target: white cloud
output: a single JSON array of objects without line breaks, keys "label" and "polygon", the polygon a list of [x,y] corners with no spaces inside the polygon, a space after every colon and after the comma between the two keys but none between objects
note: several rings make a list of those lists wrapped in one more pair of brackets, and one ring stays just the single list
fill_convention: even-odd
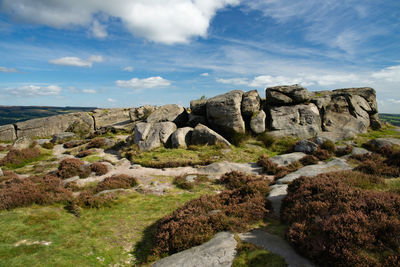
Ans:
[{"label": "white cloud", "polygon": [[0,65],[0,72],[11,73],[15,73],[19,72],[17,69],[13,68],[1,67]]},{"label": "white cloud", "polygon": [[159,77],[151,77],[143,79],[135,78],[134,78],[130,80],[117,80],[116,82],[117,86],[125,88],[136,89],[134,90],[141,89],[145,89],[161,87],[165,87],[171,85],[170,81],[158,76]]},{"label": "white cloud", "polygon": [[135,69],[131,66],[127,66],[121,69],[124,71],[131,72],[135,71],[133,70]]},{"label": "white cloud", "polygon": [[231,78],[227,79],[219,78],[215,80],[219,83],[225,84],[240,85],[249,85],[249,81],[247,79],[243,78]]},{"label": "white cloud", "polygon": [[104,25],[100,24],[97,20],[94,20],[92,24],[91,32],[93,36],[97,38],[102,39],[106,38],[108,35],[108,34]]},{"label": "white cloud", "polygon": [[64,57],[56,59],[50,60],[49,59],[49,63],[57,65],[69,66],[80,67],[92,67],[93,63],[98,63],[103,62],[103,57],[98,55],[93,55],[86,59],[86,60],[76,57]]},{"label": "white cloud", "polygon": [[[0,4],[1,9],[18,19],[58,28],[66,28],[72,25],[89,26],[95,21],[94,14],[102,13],[106,16],[112,16],[120,19],[125,27],[134,35],[145,38],[149,40],[168,44],[188,42],[193,37],[206,37],[208,28],[211,20],[215,15],[217,11],[230,5],[236,5],[240,3],[240,0],[129,0],[117,0],[113,1],[105,0],[90,1],[64,0],[2,0]],[[97,32],[104,36],[105,32],[101,29]]]},{"label": "white cloud", "polygon": [[62,90],[62,88],[56,85],[42,86],[30,85],[26,85],[28,86],[23,86],[13,89],[9,89],[10,93],[14,95],[22,97],[33,96],[55,96],[60,94]]},{"label": "white cloud", "polygon": [[201,73],[200,76],[207,77],[209,76],[209,73]]},{"label": "white cloud", "polygon": [[378,79],[382,79],[388,82],[400,82],[400,65],[396,66],[394,66],[388,67],[372,74],[372,77]]},{"label": "white cloud", "polygon": [[97,91],[93,89],[83,89],[82,92],[85,93],[89,94],[93,94],[97,93]]},{"label": "white cloud", "polygon": [[107,102],[114,103],[118,101],[112,98],[108,98],[107,101],[109,101]]}]

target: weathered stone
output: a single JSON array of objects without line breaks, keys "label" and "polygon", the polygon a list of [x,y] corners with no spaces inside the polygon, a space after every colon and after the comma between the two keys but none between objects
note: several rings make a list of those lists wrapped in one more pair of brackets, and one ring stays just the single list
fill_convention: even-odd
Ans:
[{"label": "weathered stone", "polygon": [[190,101],[190,105],[191,113],[196,114],[194,115],[206,116],[206,107],[207,99],[197,99],[199,100],[194,100]]},{"label": "weathered stone", "polygon": [[196,170],[198,170],[198,174],[215,175],[220,175],[224,174],[228,172],[237,171],[249,174],[255,175],[259,175],[263,173],[263,168],[259,166],[255,163],[238,163],[223,161],[225,162],[216,162],[211,164],[207,166],[200,167]]},{"label": "weathered stone", "polygon": [[148,116],[146,121],[150,123],[163,122],[174,122],[177,126],[182,126],[186,124],[188,119],[188,115],[185,109],[181,106],[174,104],[172,105],[166,105],[162,106],[156,110]]},{"label": "weathered stone", "polygon": [[191,139],[193,131],[193,128],[189,127],[183,127],[185,128],[180,128],[175,131],[171,136],[171,146],[174,148],[179,148],[177,147],[185,148],[191,144]]},{"label": "weathered stone", "polygon": [[253,133],[258,134],[265,132],[266,128],[265,126],[266,122],[265,123],[266,117],[266,115],[264,111],[262,110],[254,114],[250,121],[250,129],[251,129]]},{"label": "weathered stone", "polygon": [[49,117],[34,119],[23,122],[16,123],[17,129],[17,133],[18,137],[23,137],[25,136],[33,138],[38,137],[46,137],[51,136],[55,134],[68,131],[69,132],[74,132],[78,134],[85,134],[90,132],[94,130],[94,122],[92,117],[88,113],[84,112],[80,112],[76,113],[73,113],[53,116]]},{"label": "weathered stone", "polygon": [[370,126],[373,130],[377,130],[381,129],[383,125],[379,118],[378,113],[374,113],[376,114],[370,115]]},{"label": "weathered stone", "polygon": [[[167,144],[168,141],[173,132],[177,129],[176,125],[172,122],[160,122],[156,123],[146,123],[149,125],[141,125],[142,123],[138,124],[135,129],[135,134],[134,140],[137,145],[138,143],[139,150],[144,151],[149,151],[156,148],[161,146]],[[137,132],[141,131],[137,130],[138,126],[142,128],[141,134],[136,135]]]},{"label": "weathered stone", "polygon": [[2,169],[0,167],[0,177],[4,176]]},{"label": "weathered stone", "polygon": [[376,95],[375,89],[367,87],[362,87],[364,88],[351,88],[337,89],[332,91],[332,93],[336,95],[338,94],[355,96],[356,95],[360,96],[365,99],[369,106],[371,110],[369,111],[373,114],[377,113],[378,112],[377,108]]},{"label": "weathered stone", "polygon": [[319,111],[315,104],[309,103],[311,104],[303,104],[292,106],[270,107],[269,111],[271,118],[271,122],[270,129],[272,130],[271,134],[278,137],[287,136],[293,136],[301,138],[308,138],[313,137],[317,135],[321,132],[321,121]]},{"label": "weathered stone", "polygon": [[270,158],[270,162],[271,161],[274,163],[279,164],[277,165],[281,167],[283,166],[287,166],[299,160],[305,156],[307,155],[301,152],[294,152],[288,154],[278,155]]},{"label": "weathered stone", "polygon": [[348,139],[352,139],[356,137],[357,136],[355,132],[351,130],[347,129],[337,129],[336,131],[330,132],[322,132],[318,134],[318,136],[325,139],[325,140],[329,140],[335,143],[336,142],[342,140]]},{"label": "weathered stone", "polygon": [[351,155],[362,155],[370,153],[367,149],[357,147],[353,147],[353,149],[351,153]]},{"label": "weathered stone", "polygon": [[29,137],[21,137],[17,139],[16,139],[12,147],[15,149],[25,149],[31,146],[33,142],[33,140]]},{"label": "weathered stone", "polygon": [[208,99],[206,107],[207,111],[207,118],[208,122],[212,129],[213,129],[225,136],[231,136],[236,133],[245,133],[245,124],[241,114],[241,106],[243,91],[235,90],[222,95],[221,95]]},{"label": "weathered stone", "polygon": [[15,125],[10,124],[6,125],[0,126],[0,141],[14,141],[16,138],[16,134],[14,126]]},{"label": "weathered stone", "polygon": [[286,184],[277,184],[270,186],[271,191],[269,193],[267,197],[268,201],[270,202],[273,209],[273,211],[274,215],[279,216],[280,214],[280,210],[282,201],[287,195],[287,191],[288,185]]},{"label": "weathered stone", "polygon": [[200,115],[196,115],[196,114],[191,113],[189,114],[189,118],[188,125],[191,127],[196,127],[198,123],[205,125],[207,124],[207,120],[205,114],[204,116]]},{"label": "weathered stone", "polygon": [[156,110],[159,108],[155,106],[146,105],[137,108],[133,108],[129,110],[130,120],[133,122],[142,121],[146,120],[148,116]]},{"label": "weathered stone", "polygon": [[373,139],[368,141],[367,144],[370,147],[372,147],[378,150],[386,146],[392,147],[393,146],[400,146],[400,139],[392,138],[376,138],[378,139]]},{"label": "weathered stone", "polygon": [[111,109],[97,109],[93,111],[93,117],[95,121],[96,130],[105,127],[120,123],[128,123],[131,121],[130,116],[130,109],[126,108],[113,108]]},{"label": "weathered stone", "polygon": [[259,111],[260,109],[261,100],[257,90],[251,90],[253,91],[246,92],[243,94],[241,106],[241,111],[243,116],[248,118],[252,117],[255,113]]},{"label": "weathered stone", "polygon": [[63,133],[58,133],[54,135],[53,136],[51,140],[51,142],[55,143],[68,140],[73,138],[74,136],[75,138],[75,134],[71,132],[61,132]]},{"label": "weathered stone", "polygon": [[195,266],[211,266],[230,267],[232,264],[235,257],[235,251],[237,243],[235,239],[233,234],[228,232],[220,232],[214,236],[211,240],[199,246],[191,248],[187,250],[177,253],[153,263],[152,267],[162,267],[166,266],[170,267]]},{"label": "weathered stone", "polygon": [[194,129],[192,135],[192,139],[191,141],[193,145],[215,145],[219,143],[226,144],[224,145],[230,146],[230,143],[223,137],[217,133],[206,126],[202,125],[203,124],[198,124]]},{"label": "weathered stone", "polygon": [[141,122],[142,123],[138,123],[135,125],[134,134],[134,143],[137,144],[141,141],[147,140],[146,139],[147,137],[151,128],[152,128],[152,124],[151,123]]},{"label": "weathered stone", "polygon": [[300,86],[296,84],[297,85],[285,86],[281,86],[271,87],[266,89],[266,102],[271,105],[290,104],[298,104],[306,102],[310,100],[312,95],[307,89]]},{"label": "weathered stone", "polygon": [[318,149],[318,145],[311,141],[307,140],[302,140],[295,144],[294,150],[295,152],[299,152],[308,153],[308,154],[312,153]]}]

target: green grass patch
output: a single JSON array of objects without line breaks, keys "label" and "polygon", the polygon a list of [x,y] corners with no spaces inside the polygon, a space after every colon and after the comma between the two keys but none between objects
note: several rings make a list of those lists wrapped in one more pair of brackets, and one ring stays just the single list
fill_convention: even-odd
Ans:
[{"label": "green grass patch", "polygon": [[[0,212],[0,226],[2,230],[0,234],[0,266],[106,266],[118,264],[123,265],[132,265],[136,255],[131,254],[133,246],[142,239],[144,230],[161,218],[181,206],[188,201],[204,194],[203,190],[191,192],[183,192],[161,196],[143,195],[135,192],[122,194],[111,206],[98,209],[82,209],[79,219],[69,213],[60,205],[46,206],[34,206]],[[26,240],[30,242],[39,241],[51,242],[49,246],[39,245],[14,245],[21,240]],[[131,259],[131,264],[127,263]]]},{"label": "green grass patch", "polygon": [[91,155],[81,158],[81,160],[86,161],[90,163],[98,162],[99,161],[103,160],[103,157],[99,156],[95,154]]},{"label": "green grass patch", "polygon": [[231,267],[245,267],[249,266],[256,267],[283,267],[287,265],[284,259],[280,256],[262,248],[252,244],[248,243],[244,243],[239,241],[237,247],[237,254]]},{"label": "green grass patch", "polygon": [[395,130],[395,126],[389,125],[387,126],[382,128],[378,130],[370,130],[366,133],[360,134],[356,137],[355,142],[356,142],[358,146],[360,146],[365,143],[372,139],[383,138],[399,138],[400,140],[400,132],[399,132]]},{"label": "green grass patch", "polygon": [[50,160],[52,158],[53,154],[52,150],[42,149],[40,149],[40,151],[39,156],[32,158],[30,158],[24,159],[17,163],[8,163],[1,167],[6,170],[14,170],[18,171],[18,169],[22,168],[29,164],[31,164],[38,163],[38,162]]}]

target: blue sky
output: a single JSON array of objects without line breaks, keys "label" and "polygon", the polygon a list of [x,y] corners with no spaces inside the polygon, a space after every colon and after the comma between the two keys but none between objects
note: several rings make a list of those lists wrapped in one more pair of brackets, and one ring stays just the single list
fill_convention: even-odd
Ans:
[{"label": "blue sky", "polygon": [[0,105],[41,105],[64,106],[128,107],[149,104],[159,105],[174,102],[188,107],[190,100],[205,96],[209,97],[235,89],[249,90],[256,89],[265,97],[265,87],[298,83],[311,90],[320,90],[368,86],[376,89],[380,112],[400,113],[400,1],[352,0],[164,0],[0,0]]}]

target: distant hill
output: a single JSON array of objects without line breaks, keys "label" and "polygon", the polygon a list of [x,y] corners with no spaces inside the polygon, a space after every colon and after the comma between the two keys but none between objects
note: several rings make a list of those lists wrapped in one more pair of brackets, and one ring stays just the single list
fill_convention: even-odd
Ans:
[{"label": "distant hill", "polygon": [[88,112],[93,111],[96,107],[60,107],[38,106],[0,106],[0,125],[10,124],[14,123],[28,120],[32,119],[56,115],[83,111]]},{"label": "distant hill", "polygon": [[400,114],[392,114],[380,113],[379,116],[382,121],[388,122],[394,125],[399,126],[400,126]]}]

